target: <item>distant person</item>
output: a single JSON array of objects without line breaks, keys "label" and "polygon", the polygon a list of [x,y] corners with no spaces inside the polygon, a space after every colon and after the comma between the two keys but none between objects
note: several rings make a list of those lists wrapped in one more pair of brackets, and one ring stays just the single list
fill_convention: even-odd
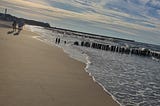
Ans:
[{"label": "distant person", "polygon": [[22,29],[23,31],[24,21],[21,19],[18,24],[18,31],[19,33]]},{"label": "distant person", "polygon": [[18,32],[13,35],[20,35],[18,34],[22,31],[20,30],[23,30],[24,23],[23,19],[20,19],[18,22]]},{"label": "distant person", "polygon": [[18,32],[13,35],[20,35],[18,34],[22,31],[20,30],[23,30],[24,23],[23,19],[19,19],[21,20],[18,20]]},{"label": "distant person", "polygon": [[58,39],[56,38],[55,44],[56,43],[57,44]]},{"label": "distant person", "polygon": [[58,40],[58,45],[60,42],[60,37]]},{"label": "distant person", "polygon": [[12,24],[13,32],[16,32],[16,29],[17,23],[15,19]]}]

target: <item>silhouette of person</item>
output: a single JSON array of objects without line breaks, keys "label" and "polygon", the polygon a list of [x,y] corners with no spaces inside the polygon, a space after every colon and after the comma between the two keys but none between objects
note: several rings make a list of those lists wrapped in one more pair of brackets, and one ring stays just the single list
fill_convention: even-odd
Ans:
[{"label": "silhouette of person", "polygon": [[16,32],[16,29],[17,23],[15,19],[12,24],[13,32]]},{"label": "silhouette of person", "polygon": [[60,42],[60,37],[58,40],[58,45]]},{"label": "silhouette of person", "polygon": [[18,24],[18,33],[20,33],[20,32],[23,28],[24,24],[24,21],[21,19]]},{"label": "silhouette of person", "polygon": [[56,38],[55,44],[56,43],[57,44],[58,39]]},{"label": "silhouette of person", "polygon": [[18,22],[18,32],[13,35],[19,35],[19,34],[23,28],[24,24],[23,18],[22,20],[21,18]]}]

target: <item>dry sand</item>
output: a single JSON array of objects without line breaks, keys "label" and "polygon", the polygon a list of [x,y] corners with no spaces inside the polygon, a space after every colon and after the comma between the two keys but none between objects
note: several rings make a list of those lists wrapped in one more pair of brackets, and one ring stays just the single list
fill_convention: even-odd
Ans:
[{"label": "dry sand", "polygon": [[7,22],[0,21],[0,106],[119,106],[98,84],[93,81],[91,77],[85,72],[84,67],[85,69],[85,64],[75,60],[71,58],[63,52],[63,50],[54,46],[51,46],[32,38],[32,36],[39,36],[34,33],[27,31],[22,31],[19,36],[13,36],[13,34],[7,34],[8,31],[13,30],[9,27]]}]

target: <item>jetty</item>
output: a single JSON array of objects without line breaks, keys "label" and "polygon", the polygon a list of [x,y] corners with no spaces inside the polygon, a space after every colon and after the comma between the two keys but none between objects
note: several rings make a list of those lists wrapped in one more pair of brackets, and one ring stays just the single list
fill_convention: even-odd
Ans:
[{"label": "jetty", "polygon": [[[138,46],[137,47],[135,46],[132,47],[123,45],[116,45],[113,43],[114,44],[109,43],[107,44],[94,42],[92,41],[87,41],[83,40],[85,41],[76,41],[72,44],[78,46],[87,47],[91,48],[96,49],[107,51],[115,52],[123,54],[134,55],[140,56],[153,57],[157,59],[160,59],[160,51],[158,51]],[[82,32],[74,31],[66,29],[51,27],[53,28],[47,28],[48,30],[52,30],[55,34],[55,32],[60,34],[73,36],[77,36],[81,37],[85,39],[93,39],[106,42],[108,41],[111,42],[121,42],[136,43],[134,40],[131,40],[119,38],[110,37],[101,35],[93,34]]]},{"label": "jetty", "polygon": [[153,57],[159,59],[160,59],[160,52],[156,51],[153,51],[149,49],[143,48],[133,48],[121,46],[107,45],[102,44],[98,43],[90,42],[85,42],[83,41],[79,43],[80,42],[76,41],[75,40],[74,45],[78,46],[89,47],[90,47],[90,48],[102,50],[115,52],[123,54],[133,55],[134,53],[134,55],[143,56]]}]

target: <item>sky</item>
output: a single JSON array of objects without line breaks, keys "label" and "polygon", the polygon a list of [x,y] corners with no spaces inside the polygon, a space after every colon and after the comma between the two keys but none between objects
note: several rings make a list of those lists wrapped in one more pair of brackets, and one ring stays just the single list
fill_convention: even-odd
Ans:
[{"label": "sky", "polygon": [[108,36],[128,39],[142,42],[160,45],[160,0],[0,0],[0,12],[4,12],[4,8],[8,8],[8,13],[19,17],[41,21],[45,22],[50,23],[51,26],[75,30],[79,31],[86,32]]}]

